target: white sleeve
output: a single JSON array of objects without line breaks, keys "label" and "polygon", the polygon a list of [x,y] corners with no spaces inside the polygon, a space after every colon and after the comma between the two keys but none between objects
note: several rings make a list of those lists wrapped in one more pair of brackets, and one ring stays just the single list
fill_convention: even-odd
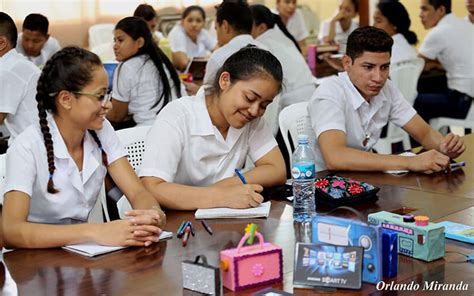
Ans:
[{"label": "white sleeve", "polygon": [[212,54],[206,65],[205,74],[204,78],[203,79],[203,84],[211,84],[213,83],[218,70],[219,70],[220,67],[218,63],[213,57]]},{"label": "white sleeve", "polygon": [[122,145],[115,131],[109,121],[105,119],[104,123],[103,128],[97,131],[97,134],[100,140],[104,150],[106,152],[107,158],[109,165],[118,159],[128,155],[128,154]]},{"label": "white sleeve", "polygon": [[419,50],[419,53],[425,57],[429,59],[435,60],[440,54],[443,50],[442,44],[443,45],[444,44],[443,40],[445,40],[443,38],[439,38],[440,36],[435,32],[431,32],[426,36]]},{"label": "white sleeve", "polygon": [[25,86],[26,86],[22,79],[14,72],[9,72],[0,70],[0,113],[6,113],[14,115],[16,112],[25,94],[26,89]]},{"label": "white sleeve", "polygon": [[207,30],[203,29],[202,32],[204,37],[203,39],[206,50],[212,51],[215,47],[217,44],[217,39],[210,34]]},{"label": "white sleeve", "polygon": [[328,36],[329,34],[329,29],[330,21],[324,21],[321,26],[319,32],[318,36],[318,40],[321,42],[323,42],[324,37]]},{"label": "white sleeve", "polygon": [[128,75],[133,74],[129,67],[124,63],[120,63],[117,67],[113,75],[113,83],[112,98],[118,101],[125,102],[131,102],[131,92],[134,85],[138,85],[137,79],[137,75]]},{"label": "white sleeve", "polygon": [[294,36],[297,41],[301,41],[305,39],[309,36],[309,33],[306,27],[304,19],[302,12],[298,9],[297,9],[294,16],[295,18],[295,36]]},{"label": "white sleeve", "polygon": [[186,39],[185,32],[183,35],[183,33],[178,26],[177,24],[171,31],[169,35],[168,34],[168,38],[172,52],[182,52],[186,54],[187,54],[186,43]]},{"label": "white sleeve", "polygon": [[163,109],[150,130],[145,141],[145,151],[142,165],[139,172],[140,177],[152,176],[153,177],[158,177],[168,182],[172,182],[174,181],[184,148],[184,143],[182,135],[176,122],[171,122],[162,116],[159,116],[168,110]]},{"label": "white sleeve", "polygon": [[251,125],[251,129],[249,137],[249,155],[251,159],[255,162],[264,156],[274,148],[274,147],[278,145],[270,129],[267,125],[263,117],[257,118],[255,123]]},{"label": "white sleeve", "polygon": [[[330,87],[325,87],[322,84],[316,91],[308,106],[308,110],[310,118],[311,126],[315,132],[317,140],[320,134],[328,130],[340,130],[346,133],[345,123],[345,108],[341,101],[333,98],[338,95],[337,90]],[[340,92],[339,96],[344,96]]]},{"label": "white sleeve", "polygon": [[[37,176],[36,167],[36,162],[33,151],[23,143],[22,139],[26,137],[18,137],[8,149],[6,159],[6,175],[4,191],[0,193],[3,194],[14,190],[23,192],[31,197],[33,192],[33,187]],[[44,157],[47,157],[45,153]]]},{"label": "white sleeve", "polygon": [[389,94],[392,99],[391,101],[391,105],[389,117],[389,121],[393,123],[398,127],[402,127],[406,124],[416,115],[416,111],[407,101],[402,94],[398,89],[391,81],[388,81],[390,93]]}]

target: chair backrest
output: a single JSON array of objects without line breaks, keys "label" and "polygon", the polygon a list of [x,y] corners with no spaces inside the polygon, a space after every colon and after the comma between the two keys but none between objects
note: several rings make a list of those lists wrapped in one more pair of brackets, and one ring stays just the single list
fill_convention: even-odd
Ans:
[{"label": "chair backrest", "polygon": [[123,146],[127,151],[129,156],[128,160],[136,172],[142,164],[142,157],[145,150],[145,139],[148,132],[151,126],[139,126],[120,130],[116,131],[118,137]]},{"label": "chair backrest", "polygon": [[298,5],[298,7],[301,11],[304,19],[305,25],[310,35],[317,36],[319,31],[319,27],[320,21],[318,17],[312,10],[308,5],[302,4],[304,5]]},{"label": "chair backrest", "polygon": [[113,40],[113,33],[115,26],[115,24],[109,23],[104,23],[100,24],[96,24],[89,27],[89,48],[91,49],[96,47],[101,44],[107,43],[111,43]]},{"label": "chair backrest", "polygon": [[6,175],[6,154],[0,154],[0,205],[4,204],[3,203],[4,195],[3,189],[4,191],[4,187]]},{"label": "chair backrest", "polygon": [[263,116],[263,117],[272,131],[272,132],[275,137],[278,132],[279,126],[279,117],[278,117],[281,110],[281,94],[278,94],[273,100],[271,104],[269,105],[268,106]]},{"label": "chair backrest", "polygon": [[[298,135],[303,134],[307,134],[311,139],[311,134],[309,117],[307,111],[308,102],[299,102],[291,105],[285,108],[280,112],[279,117],[279,124],[280,130],[288,152],[290,156],[290,166],[291,164],[291,155],[297,145],[298,141]],[[289,141],[291,136],[291,142]]]},{"label": "chair backrest", "polygon": [[[111,41],[106,43],[102,43],[93,47],[90,47],[90,51],[94,53],[99,56],[99,57],[103,63],[112,62],[116,61],[115,60],[115,55],[113,49],[113,41]],[[119,62],[114,62],[117,63]]]},{"label": "chair backrest", "polygon": [[407,101],[413,106],[415,100],[417,96],[417,86],[419,77],[423,69],[425,64],[424,59],[420,58],[410,60],[402,61],[390,66],[390,78],[397,86]]},{"label": "chair backrest", "polygon": [[159,30],[163,33],[165,37],[167,37],[169,33],[173,28],[173,27],[181,21],[181,14],[179,13],[174,13],[172,14],[160,15],[160,21],[158,25]]}]

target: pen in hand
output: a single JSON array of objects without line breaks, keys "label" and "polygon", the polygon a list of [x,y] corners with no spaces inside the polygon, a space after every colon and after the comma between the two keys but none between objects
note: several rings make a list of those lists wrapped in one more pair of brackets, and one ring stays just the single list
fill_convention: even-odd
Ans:
[{"label": "pen in hand", "polygon": [[242,182],[243,184],[247,184],[247,182],[244,175],[242,173],[240,169],[235,169],[235,173],[239,178]]},{"label": "pen in hand", "polygon": [[456,163],[452,163],[449,165],[451,170],[458,168],[464,167],[466,166],[466,162],[464,161]]}]

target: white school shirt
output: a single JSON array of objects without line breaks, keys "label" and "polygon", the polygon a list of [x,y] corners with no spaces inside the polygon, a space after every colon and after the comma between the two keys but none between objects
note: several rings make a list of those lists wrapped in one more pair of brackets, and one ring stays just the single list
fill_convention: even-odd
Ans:
[{"label": "white school shirt", "polygon": [[[321,171],[326,169],[326,165],[317,140],[321,133],[330,130],[338,130],[343,131],[346,135],[347,147],[365,151],[370,151],[380,137],[381,132],[383,128],[388,122],[393,122],[397,127],[402,127],[412,119],[416,112],[406,100],[397,88],[395,84],[388,79],[379,94],[371,99],[370,104],[366,101],[352,83],[346,71],[337,75],[326,80],[318,87],[311,100],[308,106],[308,113],[310,117],[311,125],[316,137],[314,153],[316,157],[316,170]],[[367,134],[370,136],[366,146],[362,145]]]},{"label": "white school shirt", "polygon": [[38,115],[36,97],[36,88],[38,79],[40,75],[40,70],[32,63],[14,49],[10,49],[4,56],[0,58],[0,113],[7,113],[4,123],[10,133],[9,145],[11,145],[12,141],[25,129],[30,125],[38,122]]},{"label": "white school shirt", "polygon": [[276,56],[282,65],[283,73],[283,88],[281,94],[281,102],[282,108],[292,104],[309,100],[316,88],[316,86],[313,81],[313,77],[305,60],[297,49],[295,45],[288,37],[284,35],[282,31],[276,27],[267,30],[255,39],[263,44],[264,44],[273,55]]},{"label": "white school shirt", "polygon": [[446,14],[427,35],[419,50],[420,54],[429,59],[437,59],[446,71],[448,88],[454,90],[467,94],[474,98],[474,56],[473,52],[474,46],[474,33],[473,26],[465,21],[451,14]]},{"label": "white school shirt", "polygon": [[211,55],[206,65],[205,74],[203,80],[203,84],[212,84],[218,71],[223,65],[226,60],[233,54],[242,48],[250,44],[255,45],[260,48],[265,49],[267,48],[264,45],[254,39],[251,35],[247,34],[243,34],[235,37],[231,39],[228,43],[221,47],[215,50]]},{"label": "white school shirt", "polygon": [[[159,72],[152,60],[146,53],[132,58],[119,64],[114,72],[113,81],[112,96],[115,100],[128,103],[128,113],[133,115],[133,119],[137,124],[137,126],[152,125],[156,117],[157,112],[162,108],[164,99],[163,97],[155,107],[152,107],[160,97],[163,91],[163,87]],[[174,86],[174,82],[171,78],[165,65],[163,64],[164,69],[167,74],[171,89],[171,96],[170,101],[178,97]]]},{"label": "white school shirt", "polygon": [[225,178],[232,177],[236,168],[242,168],[248,154],[253,162],[257,161],[277,145],[271,131],[266,124],[264,119],[260,117],[248,123],[240,129],[229,127],[226,140],[212,123],[206,105],[205,90],[202,86],[195,96],[184,97],[169,104],[160,112],[145,141],[145,151],[142,165],[139,173],[140,177],[150,176],[157,177],[169,182],[195,186],[209,186]]},{"label": "white school shirt", "polygon": [[[338,44],[340,45],[339,52],[341,53],[345,53],[346,51],[347,40],[349,36],[353,31],[359,27],[359,22],[351,19],[351,23],[349,28],[347,31],[343,31],[343,30],[339,21],[338,20],[335,24],[335,34],[334,41]],[[323,42],[324,37],[328,36],[330,27],[331,20],[327,18],[321,25],[321,27],[319,33],[318,38],[320,42]]]},{"label": "white school shirt", "polygon": [[35,57],[27,55],[24,50],[22,44],[22,34],[24,33],[19,33],[16,48],[17,51],[23,55],[37,66],[41,68],[45,65],[48,59],[61,49],[60,45],[57,39],[51,36],[48,39],[41,50],[40,55]]},{"label": "white school shirt", "polygon": [[217,42],[216,38],[212,37],[206,29],[202,29],[199,33],[195,42],[188,36],[181,24],[176,24],[173,28],[168,35],[168,39],[170,43],[172,52],[182,52],[186,54],[189,58],[196,57],[205,57],[209,55],[211,51],[215,48]]},{"label": "white school shirt", "polygon": [[391,65],[393,65],[399,62],[403,61],[416,59],[418,56],[415,47],[409,44],[405,37],[402,34],[398,33],[394,35],[393,34],[392,38],[394,42],[392,47],[391,58]]},{"label": "white school shirt", "polygon": [[[305,23],[303,14],[299,8],[297,8],[294,13],[290,16],[286,25],[287,30],[291,33],[291,34],[298,42],[303,40],[307,38],[309,35],[309,33]],[[279,15],[279,11],[276,9],[271,11],[274,13]]]},{"label": "white school shirt", "polygon": [[[47,193],[47,186],[49,175],[47,154],[39,124],[30,126],[21,134],[17,138],[7,152],[6,168],[5,193],[14,190],[26,193],[30,198],[30,207],[28,217],[28,222],[52,224],[64,224],[83,223],[87,221],[90,212],[95,204],[107,171],[103,164],[101,151],[89,132],[85,133],[84,141],[83,165],[82,172],[79,172],[78,167],[70,155],[53,117],[48,114],[48,124],[53,141],[55,170],[53,176],[54,186],[60,191],[55,194]],[[98,136],[107,155],[107,159],[109,164],[122,157],[127,155],[110,123],[106,119],[102,129],[96,131]]]}]

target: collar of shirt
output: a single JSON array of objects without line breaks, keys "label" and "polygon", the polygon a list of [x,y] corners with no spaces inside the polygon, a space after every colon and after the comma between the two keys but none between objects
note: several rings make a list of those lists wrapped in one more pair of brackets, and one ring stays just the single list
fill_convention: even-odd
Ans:
[{"label": "collar of shirt", "polygon": [[455,23],[455,22],[457,18],[451,13],[447,14],[439,20],[438,24],[435,27],[451,24]]},{"label": "collar of shirt", "polygon": [[7,60],[15,58],[15,57],[19,57],[24,58],[24,56],[18,53],[16,49],[14,48],[13,48],[10,50],[5,54],[1,57],[0,58],[0,62],[6,62]]},{"label": "collar of shirt", "polygon": [[348,76],[347,72],[343,72],[338,74],[340,78],[344,81],[345,87],[349,90],[351,95],[349,97],[354,110],[358,109],[363,105],[368,105],[372,107],[377,109],[382,106],[387,99],[382,93],[383,87],[379,94],[371,99],[369,104],[356,88]]}]

